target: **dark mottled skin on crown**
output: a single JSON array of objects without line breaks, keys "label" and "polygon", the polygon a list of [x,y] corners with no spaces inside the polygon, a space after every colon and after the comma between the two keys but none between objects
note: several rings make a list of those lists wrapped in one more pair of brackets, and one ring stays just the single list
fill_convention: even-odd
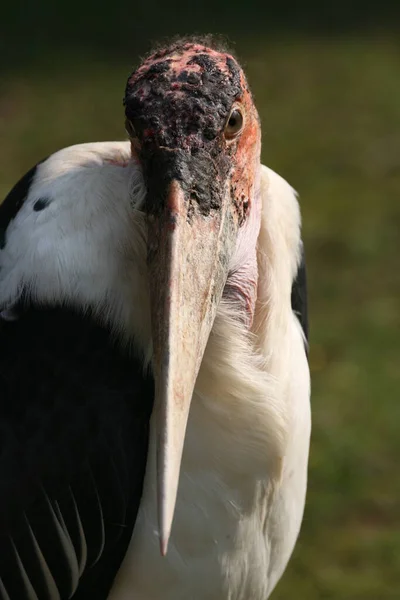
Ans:
[{"label": "dark mottled skin on crown", "polygon": [[147,207],[148,212],[156,212],[162,207],[169,181],[177,179],[188,196],[188,200],[204,214],[221,206],[221,199],[229,186],[235,197],[233,201],[237,209],[239,220],[243,222],[248,205],[248,191],[242,191],[236,180],[230,182],[230,176],[239,165],[241,136],[228,143],[223,134],[225,124],[235,103],[241,104],[245,112],[256,114],[250,91],[242,69],[231,54],[205,45],[200,42],[183,40],[153,53],[133,72],[127,83],[124,101],[126,116],[135,129],[137,139],[132,148],[143,167],[148,188]]},{"label": "dark mottled skin on crown", "polygon": [[145,141],[154,142],[161,146],[189,148],[201,148],[216,138],[229,114],[233,102],[243,94],[239,67],[232,57],[224,56],[199,46],[189,45],[179,53],[175,51],[166,58],[154,59],[150,57],[129,79],[125,97],[126,117],[133,122],[138,133]]}]

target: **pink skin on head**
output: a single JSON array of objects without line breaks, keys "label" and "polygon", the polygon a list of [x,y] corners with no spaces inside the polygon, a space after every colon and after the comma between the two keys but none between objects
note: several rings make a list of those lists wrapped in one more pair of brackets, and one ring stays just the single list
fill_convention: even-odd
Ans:
[{"label": "pink skin on head", "polygon": [[259,117],[244,75],[242,71],[241,75],[244,92],[243,97],[236,103],[242,108],[245,120],[243,132],[239,138],[235,154],[235,165],[232,180],[236,189],[235,196],[241,207],[245,209],[245,219],[239,231],[237,241],[235,254],[232,258],[230,272],[224,292],[225,297],[239,304],[245,315],[245,322],[250,330],[253,322],[257,292],[258,277],[257,254],[257,243],[261,221],[261,193],[260,189],[261,165],[260,161],[261,147],[261,131]]},{"label": "pink skin on head", "polygon": [[142,75],[147,72],[150,66],[163,62],[166,60],[170,61],[170,67],[176,75],[184,71],[198,73],[202,72],[202,67],[197,63],[188,64],[195,54],[206,54],[215,60],[220,70],[229,77],[230,73],[226,61],[227,58],[235,59],[231,55],[219,52],[198,44],[188,44],[186,49],[182,52],[156,54],[151,56],[143,62],[141,66],[136,70],[135,77],[139,78]]}]

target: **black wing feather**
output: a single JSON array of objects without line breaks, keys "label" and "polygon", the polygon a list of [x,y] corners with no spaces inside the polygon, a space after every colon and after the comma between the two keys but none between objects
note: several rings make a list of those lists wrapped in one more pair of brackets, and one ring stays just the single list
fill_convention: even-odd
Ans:
[{"label": "black wing feather", "polygon": [[101,600],[106,598],[131,537],[141,496],[147,454],[149,422],[154,394],[152,377],[144,377],[141,362],[125,355],[113,341],[110,332],[96,324],[90,315],[83,316],[72,310],[27,306],[15,322],[1,322],[0,330],[0,600],[52,600],[58,596],[63,600],[71,597],[75,600],[93,598]]},{"label": "black wing feather", "polygon": [[[307,283],[306,266],[304,248],[302,244],[301,259],[295,281],[293,283],[291,297],[292,308],[299,320],[303,330],[305,338],[308,342],[309,331],[308,314]],[[308,352],[307,344],[306,346],[306,351]]]}]

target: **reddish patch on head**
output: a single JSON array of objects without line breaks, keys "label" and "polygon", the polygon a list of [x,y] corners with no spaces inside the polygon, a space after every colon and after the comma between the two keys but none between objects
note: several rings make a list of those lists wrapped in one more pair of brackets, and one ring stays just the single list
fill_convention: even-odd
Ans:
[{"label": "reddish patch on head", "polygon": [[229,77],[230,74],[226,59],[236,60],[229,54],[220,52],[199,44],[188,43],[181,48],[176,50],[172,50],[167,49],[163,52],[158,52],[148,57],[136,71],[131,80],[132,82],[153,68],[168,61],[170,71],[177,76],[182,72],[186,72],[189,76],[192,74],[201,73],[205,69],[197,62],[192,59],[197,55],[205,55],[211,58],[219,69]]},{"label": "reddish patch on head", "polygon": [[242,72],[242,83],[244,92],[239,104],[244,114],[245,121],[243,130],[239,138],[235,150],[235,167],[232,179],[232,185],[236,188],[235,195],[241,219],[245,220],[247,211],[251,209],[251,202],[254,195],[255,175],[257,167],[260,161],[261,137],[261,131],[259,118],[250,90]]}]

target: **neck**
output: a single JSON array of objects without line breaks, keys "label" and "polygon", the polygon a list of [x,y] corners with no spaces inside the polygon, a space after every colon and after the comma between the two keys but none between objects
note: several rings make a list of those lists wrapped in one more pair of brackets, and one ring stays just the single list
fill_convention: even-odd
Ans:
[{"label": "neck", "polygon": [[257,242],[260,229],[261,217],[261,191],[260,184],[261,170],[258,166],[255,182],[249,213],[249,217],[240,229],[237,241],[236,250],[231,263],[230,271],[224,292],[224,297],[233,304],[236,310],[238,307],[248,330],[252,327],[257,296],[258,275],[257,256]]}]

